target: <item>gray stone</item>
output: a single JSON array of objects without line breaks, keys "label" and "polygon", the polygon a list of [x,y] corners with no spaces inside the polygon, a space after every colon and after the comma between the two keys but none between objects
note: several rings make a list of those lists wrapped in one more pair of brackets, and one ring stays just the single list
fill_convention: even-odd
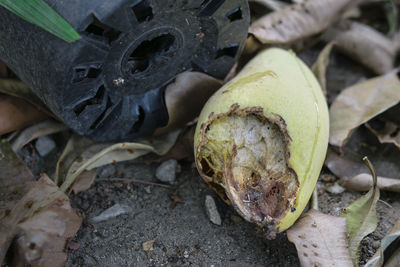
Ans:
[{"label": "gray stone", "polygon": [[335,184],[326,188],[327,191],[333,194],[340,194],[344,192],[345,190],[346,189],[341,186],[336,182]]},{"label": "gray stone", "polygon": [[167,183],[172,184],[174,183],[176,178],[176,174],[181,171],[181,168],[177,161],[173,159],[172,159],[162,163],[156,170],[156,176],[159,181]]},{"label": "gray stone", "polygon": [[53,150],[56,148],[56,144],[54,140],[51,137],[47,136],[42,136],[38,138],[35,144],[35,147],[37,151],[41,157],[45,157],[47,155]]},{"label": "gray stone", "polygon": [[107,178],[116,173],[117,169],[113,164],[110,164],[98,169],[98,176],[101,178]]},{"label": "gray stone", "polygon": [[221,217],[217,209],[217,207],[215,201],[213,197],[209,195],[206,195],[205,202],[205,206],[207,215],[212,223],[216,224],[217,225],[221,225],[222,223]]},{"label": "gray stone", "polygon": [[96,223],[108,220],[119,216],[130,212],[131,210],[131,208],[129,206],[125,205],[115,204],[115,205],[109,208],[104,211],[99,215],[90,219],[89,221],[92,223]]}]

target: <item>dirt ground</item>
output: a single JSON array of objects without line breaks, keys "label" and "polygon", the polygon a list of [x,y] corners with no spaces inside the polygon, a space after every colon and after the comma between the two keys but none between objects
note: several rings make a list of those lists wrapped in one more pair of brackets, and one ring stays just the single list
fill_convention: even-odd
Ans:
[{"label": "dirt ground", "polygon": [[[89,190],[77,195],[71,194],[72,206],[86,218],[76,238],[68,246],[68,257],[67,266],[275,266],[300,266],[294,245],[287,240],[285,233],[279,234],[275,240],[266,240],[255,226],[245,221],[230,207],[221,201],[213,191],[201,179],[191,160],[180,162],[182,170],[177,176],[174,184],[169,188],[133,183],[128,184],[113,180],[113,177],[135,178],[156,183],[155,170],[159,164],[143,159],[133,161],[109,165],[99,169],[97,180]],[[400,202],[398,195],[382,192],[377,208],[379,221],[378,229],[362,241],[361,258],[363,263],[374,254],[382,239],[400,215]],[[356,200],[361,194],[357,192],[349,191],[339,194],[328,193],[325,189],[333,184],[321,180],[318,182],[320,211],[334,215],[339,215],[341,209]],[[21,155],[37,175],[42,171],[52,172],[52,160],[57,152],[54,152],[43,159],[32,155],[32,149],[28,147]],[[128,213],[97,223],[91,223],[91,219],[115,204],[129,207]],[[221,226],[211,223],[206,213],[205,202],[206,194],[214,197],[223,222]],[[142,244],[150,240],[154,241],[153,250],[145,251]],[[173,206],[172,195],[177,196],[182,202]],[[333,176],[325,169],[321,177]]]},{"label": "dirt ground", "polygon": [[[218,206],[223,222],[221,226],[213,225],[207,217],[204,204],[206,194],[218,199],[212,190],[203,182],[190,162],[182,164],[182,170],[173,186],[169,189],[139,184],[129,184],[107,181],[96,182],[90,190],[72,197],[73,206],[85,215],[85,222],[75,241],[79,244],[79,248],[69,250],[67,266],[299,266],[295,247],[287,239],[284,233],[277,236],[276,240],[266,240],[253,225],[246,222],[237,215],[232,208],[219,201]],[[364,260],[373,255],[379,245],[379,241],[391,227],[400,213],[400,202],[395,194],[382,194],[382,201],[377,205],[380,223],[377,230],[363,241],[362,256]],[[147,181],[156,181],[154,174],[157,164],[148,164],[139,161],[107,166],[99,170],[99,174],[113,174],[117,172],[125,177],[141,179]],[[323,192],[319,197],[320,210],[337,216],[341,209],[361,195],[355,192],[345,192],[339,195]],[[89,220],[116,203],[132,207],[128,213],[102,222],[90,224]],[[153,251],[143,251],[142,244],[150,240],[154,240]],[[171,196],[176,192],[181,202],[171,209],[172,200]],[[327,183],[319,182],[319,187],[323,188]]]},{"label": "dirt ground", "polygon": [[[294,266],[299,265],[295,247],[287,241],[285,235],[279,236],[275,241],[267,241],[256,230],[252,225],[242,220],[232,209],[221,202],[217,202],[223,221],[222,226],[213,225],[207,217],[204,205],[206,194],[216,196],[201,179],[189,162],[182,165],[182,170],[171,189],[135,184],[128,185],[119,183],[98,182],[92,189],[73,198],[74,206],[85,213],[87,218],[95,216],[108,207],[117,203],[129,205],[133,209],[127,214],[108,221],[91,225],[85,223],[76,240],[81,245],[77,251],[70,251],[68,265],[75,266],[210,266]],[[123,173],[125,177],[133,177],[149,181],[155,181],[154,176],[155,164],[132,163],[117,164],[115,169]],[[141,245],[149,240],[154,240],[154,251],[145,252]],[[182,201],[171,210],[171,196],[175,191]]]}]

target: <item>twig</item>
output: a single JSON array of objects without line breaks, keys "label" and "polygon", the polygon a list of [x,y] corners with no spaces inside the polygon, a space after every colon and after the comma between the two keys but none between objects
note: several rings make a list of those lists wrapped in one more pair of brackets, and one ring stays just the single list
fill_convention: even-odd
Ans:
[{"label": "twig", "polygon": [[167,185],[156,183],[140,180],[132,178],[109,178],[111,179],[105,178],[100,178],[102,179],[97,179],[94,181],[103,182],[114,182],[133,183],[139,183],[143,184],[156,186],[165,188],[169,189],[170,187],[171,186]]},{"label": "twig", "polygon": [[388,207],[388,208],[393,209],[393,206],[392,206],[388,203],[383,200],[379,199],[377,200],[382,203]]}]

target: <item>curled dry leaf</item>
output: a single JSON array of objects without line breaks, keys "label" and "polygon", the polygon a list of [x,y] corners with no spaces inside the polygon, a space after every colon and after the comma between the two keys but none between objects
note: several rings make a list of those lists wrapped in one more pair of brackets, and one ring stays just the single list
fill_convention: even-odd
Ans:
[{"label": "curled dry leaf", "polygon": [[197,117],[208,98],[222,85],[222,82],[206,74],[197,72],[185,72],[178,75],[174,83],[170,84],[167,88],[165,94],[165,100],[169,116],[169,121],[167,126],[157,130],[155,134],[163,134],[183,127],[187,123],[191,121]]},{"label": "curled dry leaf", "polygon": [[194,156],[193,153],[194,138],[195,130],[195,125],[191,126],[189,126],[183,130],[182,131],[182,132],[179,136],[175,144],[166,154],[162,155],[154,160],[156,162],[163,162],[171,159],[180,160]]},{"label": "curled dry leaf", "polygon": [[4,216],[0,216],[0,261],[3,262],[4,257],[13,241],[11,266],[63,266],[67,256],[64,249],[67,240],[73,237],[79,229],[81,224],[82,220],[73,210],[70,205],[68,197],[44,174],[40,179],[18,203]]},{"label": "curled dry leaf", "polygon": [[336,43],[332,42],[328,44],[327,44],[321,52],[318,57],[316,61],[311,68],[313,72],[319,81],[325,96],[327,95],[326,78],[326,71],[329,64],[329,60],[331,52],[332,49],[335,44]]},{"label": "curled dry leaf", "polygon": [[342,217],[347,219],[347,228],[349,243],[350,254],[352,258],[354,266],[359,266],[360,243],[364,237],[373,232],[376,228],[378,224],[378,219],[376,213],[376,204],[379,198],[380,193],[377,184],[377,178],[374,169],[369,161],[365,156],[364,160],[370,169],[373,179],[373,186],[368,193],[364,195],[358,199],[342,211],[341,216]]},{"label": "curled dry leaf", "polygon": [[[166,154],[173,146],[175,144],[181,130],[177,130],[162,136],[155,137],[150,141],[141,140],[136,143],[120,143],[109,145],[111,144],[95,144],[85,149],[81,155],[70,162],[71,165],[66,168],[63,166],[63,170],[68,170],[64,180],[62,178],[63,173],[57,170],[57,182],[64,181],[60,188],[65,192],[70,187],[83,172],[88,171],[107,164],[135,159],[151,152],[160,155]],[[67,145],[68,150],[71,150],[72,144],[68,147]],[[63,155],[68,153],[64,151]]]},{"label": "curled dry leaf", "polygon": [[48,135],[60,132],[68,129],[65,125],[61,123],[54,120],[48,120],[41,122],[31,126],[23,130],[15,139],[12,143],[12,147],[15,152],[19,151],[24,146],[30,142],[42,136]]},{"label": "curled dry leaf", "polygon": [[385,74],[393,69],[396,55],[396,47],[395,42],[371,27],[361,23],[345,20],[332,27],[331,27],[323,34],[322,39],[328,42],[335,41],[337,44],[337,48],[350,56],[378,74]]},{"label": "curled dry leaf", "polygon": [[[362,173],[354,177],[349,180],[344,181],[343,186],[349,189],[357,191],[368,191],[373,186],[371,174]],[[395,192],[399,192],[400,194],[400,179],[381,177],[377,176],[377,185],[380,190]]]},{"label": "curled dry leaf", "polygon": [[29,125],[44,119],[48,116],[46,114],[40,111],[35,107],[24,100],[11,96],[4,95],[0,94],[0,135],[12,132],[13,131],[21,129]]},{"label": "curled dry leaf", "polygon": [[344,218],[336,217],[324,214],[316,210],[312,209],[300,217],[300,218],[287,232],[288,240],[295,244],[301,265],[305,267],[308,266],[334,266],[349,267],[353,266],[351,258],[348,249],[346,229],[346,219]]},{"label": "curled dry leaf", "polygon": [[56,166],[55,183],[59,186],[61,181],[63,181],[68,172],[68,170],[73,162],[89,147],[93,144],[93,141],[87,138],[80,136],[76,134],[73,134],[67,143],[63,151],[63,152],[59,158]]},{"label": "curled dry leaf", "polygon": [[332,104],[330,108],[330,144],[336,146],[342,147],[354,129],[360,125],[368,121],[372,118],[400,102],[400,81],[398,77],[398,69],[397,69],[385,75],[374,78],[347,88],[341,92]]},{"label": "curled dry leaf", "polygon": [[395,145],[399,148],[400,148],[400,126],[392,122],[387,121],[389,122],[385,122],[385,124],[383,128],[378,130],[379,129],[375,129],[372,127],[367,122],[366,126],[373,134],[377,136],[378,140],[382,143],[391,143]]},{"label": "curled dry leaf", "polygon": [[[133,159],[149,153],[149,150],[136,150],[132,149],[126,150],[121,150],[111,151],[95,161],[92,165],[88,166],[85,170],[79,171],[79,175],[75,177],[75,181],[71,187],[75,194],[89,189],[94,181],[96,176],[96,172],[95,168],[108,164],[112,162],[118,162]],[[82,153],[77,155],[69,166],[66,175],[61,175],[62,179],[67,179],[75,174],[80,168],[84,164],[92,158],[98,153],[103,150],[108,148],[111,145],[103,144],[95,144],[91,146],[88,146],[85,150],[81,150]],[[76,152],[72,154],[76,154]]]},{"label": "curled dry leaf", "polygon": [[309,0],[305,2],[288,6],[265,16],[254,22],[251,26],[249,32],[253,34],[257,39],[263,43],[286,44],[293,43],[293,42],[310,36],[319,33],[330,26],[330,25],[341,17],[343,11],[356,4],[359,1],[349,0]]},{"label": "curled dry leaf", "polygon": [[[61,190],[65,192],[76,180],[80,175],[86,171],[90,170],[97,167],[102,166],[98,161],[103,161],[107,162],[103,165],[111,163],[124,160],[128,160],[127,155],[128,151],[132,151],[131,155],[131,159],[135,158],[137,154],[144,155],[143,153],[139,153],[133,152],[136,150],[149,152],[154,151],[153,147],[147,145],[135,143],[120,143],[108,146],[101,144],[96,144],[88,148],[88,150],[84,151],[83,154],[73,161],[69,169],[61,186]],[[118,151],[122,151],[121,158],[118,158]]]},{"label": "curled dry leaf", "polygon": [[365,267],[379,267],[384,265],[386,267],[394,266],[399,266],[400,262],[400,217],[389,233],[389,234],[384,237],[381,242],[381,246],[372,258],[366,263]]}]

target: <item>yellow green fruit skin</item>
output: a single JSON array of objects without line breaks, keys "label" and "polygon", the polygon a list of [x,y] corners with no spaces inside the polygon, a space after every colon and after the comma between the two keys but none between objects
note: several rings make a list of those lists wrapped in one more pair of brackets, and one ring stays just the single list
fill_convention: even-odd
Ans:
[{"label": "yellow green fruit skin", "polygon": [[297,195],[291,202],[292,207],[287,210],[282,218],[275,226],[277,231],[281,232],[290,227],[301,214],[310,199],[320,173],[326,154],[328,144],[329,124],[329,118],[327,105],[318,81],[308,67],[293,53],[277,48],[271,48],[263,51],[250,61],[238,75],[213,95],[208,101],[200,114],[195,134],[194,148],[197,168],[204,178],[198,158],[199,151],[199,144],[202,138],[201,127],[209,118],[210,114],[220,114],[228,112],[233,104],[237,104],[241,108],[262,107],[264,116],[270,118],[275,114],[279,115],[285,122],[291,140],[288,146],[290,155],[286,164],[296,172],[299,185]]}]

